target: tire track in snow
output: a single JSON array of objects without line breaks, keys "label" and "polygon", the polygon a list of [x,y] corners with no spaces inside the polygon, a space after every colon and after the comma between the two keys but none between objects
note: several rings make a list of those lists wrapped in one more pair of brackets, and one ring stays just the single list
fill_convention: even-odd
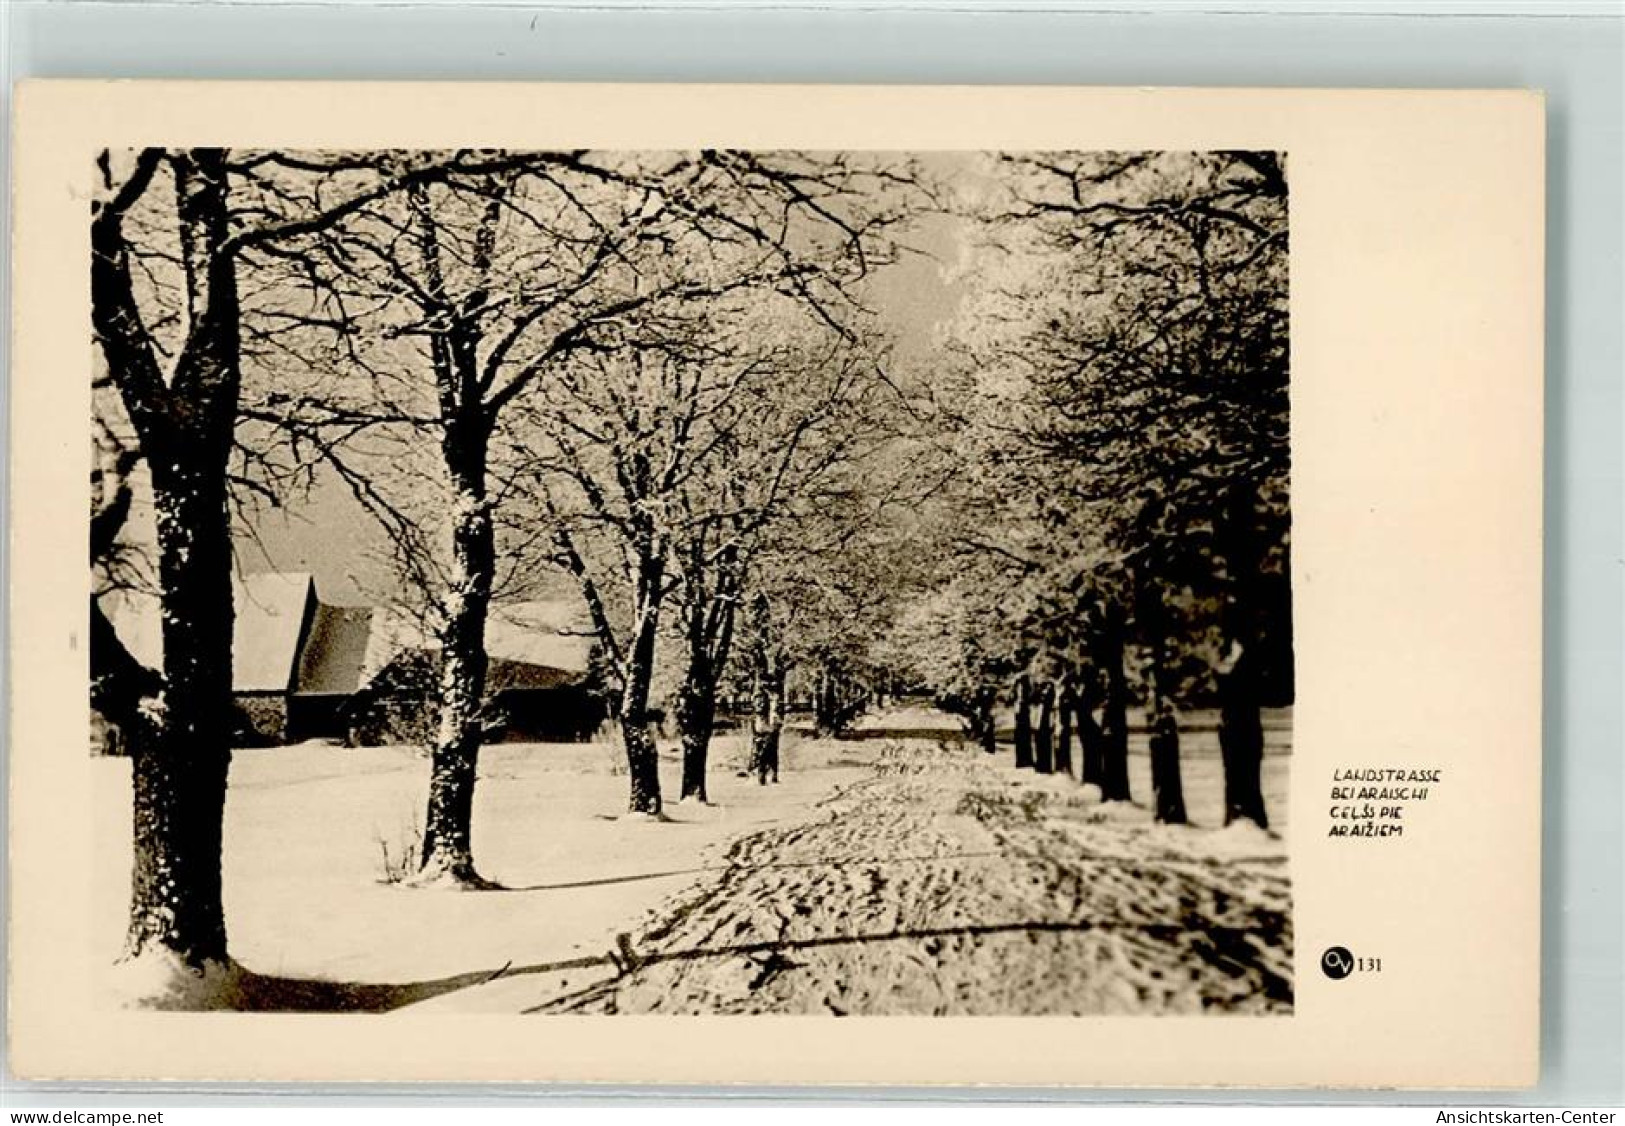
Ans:
[{"label": "tire track in snow", "polygon": [[963,743],[912,738],[882,745],[872,775],[829,796],[810,822],[753,833],[730,845],[723,869],[668,902],[627,944],[633,955],[616,976],[543,1000],[526,1011],[609,1013],[1058,1014],[1291,1011],[1292,941],[1289,885],[1277,844],[1260,855],[1224,859],[1215,831],[1154,826],[1143,809],[1095,804],[1063,779],[1020,774]]}]

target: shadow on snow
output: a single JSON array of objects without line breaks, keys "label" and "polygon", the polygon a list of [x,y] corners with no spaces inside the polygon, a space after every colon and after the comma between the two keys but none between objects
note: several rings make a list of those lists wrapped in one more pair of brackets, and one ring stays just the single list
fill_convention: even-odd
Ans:
[{"label": "shadow on snow", "polygon": [[[1106,921],[1036,921],[998,924],[975,924],[785,941],[761,941],[636,955],[623,935],[619,954],[609,953],[515,967],[510,964],[494,970],[465,973],[434,980],[399,984],[360,984],[274,977],[245,972],[233,1007],[246,1012],[387,1012],[501,979],[599,967],[616,970],[617,976],[521,1010],[533,1014],[614,988],[621,977],[657,964],[715,958],[766,956],[754,987],[780,971],[796,967],[784,955],[795,951],[938,938],[1132,931],[1161,942],[1171,942],[1191,931],[1185,923]],[[1259,972],[1264,996],[1288,1004],[1294,998],[1291,983],[1258,963],[1245,937],[1259,927],[1209,925],[1203,928],[1205,940],[1192,949],[1206,961],[1230,974]]]}]

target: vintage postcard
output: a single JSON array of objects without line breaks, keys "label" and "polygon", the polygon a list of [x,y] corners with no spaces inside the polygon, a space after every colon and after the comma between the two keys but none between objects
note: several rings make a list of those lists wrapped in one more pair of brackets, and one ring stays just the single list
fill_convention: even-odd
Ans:
[{"label": "vintage postcard", "polygon": [[22,1078],[1403,1087],[1527,1086],[1538,1076],[1543,100],[1525,92],[35,82],[17,97],[12,499],[8,1064]]}]

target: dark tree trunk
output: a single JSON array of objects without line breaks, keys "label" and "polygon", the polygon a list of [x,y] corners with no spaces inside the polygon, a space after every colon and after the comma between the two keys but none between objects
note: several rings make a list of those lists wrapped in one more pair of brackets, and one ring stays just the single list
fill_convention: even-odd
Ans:
[{"label": "dark tree trunk", "polygon": [[682,749],[682,772],[680,800],[709,801],[706,787],[708,748],[714,731],[716,708],[716,680],[707,658],[701,656],[697,662],[691,655],[690,666],[679,696],[677,717]]},{"label": "dark tree trunk", "polygon": [[1229,577],[1230,592],[1225,609],[1224,631],[1228,645],[1219,676],[1221,754],[1225,771],[1226,823],[1248,818],[1263,829],[1269,827],[1261,787],[1263,740],[1261,713],[1261,680],[1258,608],[1261,603],[1260,548],[1252,488],[1241,482],[1226,497],[1219,523],[1219,545]]},{"label": "dark tree trunk", "polygon": [[778,653],[769,604],[765,597],[759,595],[752,605],[753,661],[751,737],[747,771],[762,784],[778,781],[779,757],[785,695],[785,669],[783,657]]},{"label": "dark tree trunk", "polygon": [[1156,821],[1169,824],[1185,824],[1188,820],[1183,796],[1178,722],[1173,708],[1162,695],[1154,682],[1151,692],[1152,698],[1149,746]]},{"label": "dark tree trunk", "polygon": [[663,807],[658,770],[658,745],[646,712],[629,712],[621,717],[623,743],[627,757],[629,774],[629,813],[657,817],[662,814]]},{"label": "dark tree trunk", "polygon": [[1153,789],[1155,797],[1155,819],[1161,823],[1182,824],[1188,822],[1183,796],[1180,762],[1178,724],[1172,712],[1168,711],[1157,717],[1152,727],[1150,739],[1150,749]]},{"label": "dark tree trunk", "polygon": [[703,539],[696,539],[691,545],[684,617],[689,663],[678,701],[678,722],[682,748],[681,800],[708,802],[707,776],[709,744],[714,733],[719,682],[730,655],[734,629],[736,596],[742,577],[738,547],[730,545],[709,568]]},{"label": "dark tree trunk", "polygon": [[1014,689],[1014,745],[1015,767],[1020,768],[1031,768],[1034,762],[1030,711],[1031,701],[1031,690],[1029,677],[1024,673],[1016,677]]},{"label": "dark tree trunk", "polygon": [[997,725],[996,712],[997,694],[996,689],[989,685],[978,689],[976,705],[978,735],[983,752],[991,755],[997,753]]},{"label": "dark tree trunk", "polygon": [[650,728],[649,699],[658,626],[657,608],[647,603],[639,608],[632,644],[627,652],[619,713],[630,778],[629,813],[659,816],[662,811],[657,744]]},{"label": "dark tree trunk", "polygon": [[1058,720],[1054,754],[1054,772],[1070,775],[1074,772],[1071,749],[1073,716],[1078,702],[1069,676],[1061,681],[1057,697],[1056,707]]},{"label": "dark tree trunk", "polygon": [[1261,828],[1268,828],[1269,824],[1261,787],[1263,740],[1256,662],[1250,650],[1242,648],[1230,663],[1231,668],[1220,677],[1220,746],[1225,775],[1226,824],[1243,819],[1251,820]]},{"label": "dark tree trunk", "polygon": [[1103,696],[1098,677],[1098,669],[1090,668],[1084,672],[1075,710],[1076,723],[1080,749],[1080,783],[1100,788],[1103,795],[1105,788],[1105,737],[1095,714],[1101,705]]},{"label": "dark tree trunk", "polygon": [[[429,317],[439,328],[428,340],[441,426],[440,452],[451,494],[449,588],[442,597],[439,722],[431,752],[430,780],[418,882],[483,887],[472,857],[472,816],[480,750],[485,733],[487,668],[486,633],[496,565],[492,503],[487,490],[489,443],[495,419],[484,402],[478,355],[482,293],[477,289],[463,306],[447,299],[439,228],[433,216],[428,190],[418,185],[408,192],[415,241],[426,272]],[[488,266],[489,246],[482,241],[473,266],[482,273]]]},{"label": "dark tree trunk", "polygon": [[162,719],[150,739],[131,740],[134,824],[134,861],[127,951],[132,957],[160,946],[194,969],[228,956],[222,899],[221,846],[230,748],[233,609],[229,529],[223,452],[198,466],[179,448],[173,457],[152,457],[160,562],[164,680]]},{"label": "dark tree trunk", "polygon": [[[1178,722],[1167,689],[1172,680],[1170,671],[1174,623],[1165,599],[1161,580],[1147,568],[1139,576],[1136,595],[1137,617],[1142,643],[1147,654],[1146,673],[1146,713],[1155,821],[1170,824],[1184,824],[1187,820],[1182,788]],[[1160,514],[1160,501],[1148,512]],[[1160,515],[1154,515],[1150,518],[1160,527]]]},{"label": "dark tree trunk", "polygon": [[447,722],[457,722],[443,711],[441,727],[431,754],[431,771],[420,870],[416,881],[428,884],[443,880],[476,887],[483,882],[474,868],[471,845],[472,808],[478,767],[479,733],[477,725],[472,734],[447,727]]},{"label": "dark tree trunk", "polygon": [[1044,682],[1038,692],[1038,702],[1039,717],[1034,739],[1034,768],[1037,773],[1046,774],[1053,773],[1054,765],[1053,751],[1054,729],[1054,687],[1050,682]]},{"label": "dark tree trunk", "polygon": [[821,667],[814,691],[815,726],[818,733],[824,736],[837,735],[847,730],[853,720],[860,714],[869,697],[867,691],[853,681],[851,677],[826,664]]},{"label": "dark tree trunk", "polygon": [[482,886],[472,858],[472,811],[484,725],[484,698],[488,669],[485,637],[495,570],[494,530],[486,486],[489,428],[477,407],[457,409],[443,429],[442,454],[453,490],[451,586],[443,608],[445,616],[441,631],[440,718],[433,747],[419,882],[449,881],[468,886]]},{"label": "dark tree trunk", "polygon": [[[629,773],[629,813],[659,817],[663,810],[657,744],[651,725],[649,704],[665,576],[665,551],[646,513],[640,513],[634,539],[635,569],[629,577],[633,592],[632,630],[623,649],[602,597],[567,529],[561,529],[554,534],[560,562],[576,577],[596,631],[608,651],[621,687],[613,715],[620,727]],[[647,463],[635,460],[623,476],[634,483],[647,478]],[[634,487],[635,495],[642,495],[641,486]]]},{"label": "dark tree trunk", "polygon": [[[162,699],[132,737],[133,859],[127,955],[166,952],[193,969],[227,961],[227,941],[221,891],[221,841],[230,749],[233,613],[227,471],[239,395],[239,306],[234,257],[225,244],[230,232],[225,152],[211,148],[171,154],[149,149],[138,155],[135,173],[113,199],[98,204],[91,230],[92,319],[95,333],[151,471],[157,530],[163,652]],[[166,159],[173,173],[187,336],[166,382],[143,323],[122,226],[124,212],[141,198]],[[151,680],[127,691],[149,695]]]},{"label": "dark tree trunk", "polygon": [[771,718],[772,728],[772,737],[767,749],[764,763],[772,782],[776,784],[780,779],[781,756],[783,744],[783,727],[787,706],[787,663],[781,655],[775,662],[773,678],[773,693]]},{"label": "dark tree trunk", "polygon": [[782,660],[770,656],[759,667],[753,690],[754,699],[749,770],[761,784],[779,781],[780,752],[782,736],[785,677]]},{"label": "dark tree trunk", "polygon": [[1131,797],[1128,767],[1128,730],[1127,715],[1128,691],[1125,664],[1125,641],[1121,609],[1112,606],[1108,610],[1101,640],[1101,650],[1105,679],[1101,727],[1103,759],[1103,801],[1130,801]]},{"label": "dark tree trunk", "polygon": [[827,665],[820,665],[814,692],[815,729],[818,736],[828,736],[837,733],[839,726],[839,687],[837,677]]}]

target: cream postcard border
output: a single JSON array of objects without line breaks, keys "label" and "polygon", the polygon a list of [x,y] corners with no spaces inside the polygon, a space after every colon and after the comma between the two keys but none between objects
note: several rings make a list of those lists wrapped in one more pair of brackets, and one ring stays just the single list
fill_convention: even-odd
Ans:
[{"label": "cream postcard border", "polygon": [[[1538,93],[1048,88],[28,82],[16,96],[12,416],[9,1067],[23,1078],[327,1080],[529,1080],[682,1083],[1499,1087],[1533,1084],[1538,1068],[1544,105]],[[89,380],[88,221],[95,152],[105,146],[209,144],[300,147],[769,148],[922,150],[1263,148],[1286,151],[1290,184],[1295,635],[1299,667],[1289,828],[1296,955],[1296,1013],[1287,1017],[922,1018],[439,1016],[118,1013],[94,1004],[87,930],[90,845],[86,635]],[[1335,766],[1442,767],[1444,780],[1398,840],[1327,839],[1328,791]],[[1334,943],[1383,959],[1384,971],[1333,982],[1318,971],[1319,951]]]}]

